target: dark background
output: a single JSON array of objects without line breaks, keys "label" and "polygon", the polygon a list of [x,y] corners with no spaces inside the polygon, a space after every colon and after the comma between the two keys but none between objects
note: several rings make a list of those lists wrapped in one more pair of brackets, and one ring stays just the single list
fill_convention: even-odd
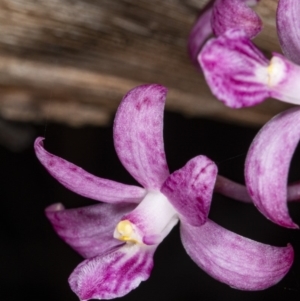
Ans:
[{"label": "dark background", "polygon": [[[35,300],[74,301],[78,299],[69,288],[67,280],[70,273],[83,259],[56,236],[44,214],[44,208],[53,203],[62,202],[67,208],[83,206],[95,203],[69,191],[51,177],[36,159],[32,146],[21,152],[11,152],[4,146],[0,146],[0,198],[1,202],[0,213],[0,301]],[[287,276],[276,286],[260,292],[246,292],[235,290],[213,279],[195,265],[185,252],[181,244],[177,226],[159,247],[154,258],[155,264],[151,278],[120,300],[221,300],[225,299],[238,300],[259,300],[270,298],[293,300],[299,299],[300,291],[300,231],[281,228],[264,218],[252,205],[240,203],[215,194],[210,214],[210,218],[221,225],[239,234],[264,243],[281,246],[291,243],[295,250],[295,262]],[[178,169],[194,156],[201,154],[206,155],[216,162],[219,168],[219,173],[243,184],[243,169],[246,152],[258,129],[232,125],[201,119],[188,119],[178,114],[166,112],[164,133],[167,158],[171,172]],[[30,125],[35,131],[35,136],[46,136],[45,145],[47,150],[72,162],[90,172],[98,176],[130,184],[136,183],[119,162],[113,147],[112,127],[87,127],[76,129],[61,125],[47,123],[39,126]],[[297,150],[292,163],[290,181],[300,179],[300,152]],[[300,224],[300,202],[289,205],[291,215],[296,223]]]}]

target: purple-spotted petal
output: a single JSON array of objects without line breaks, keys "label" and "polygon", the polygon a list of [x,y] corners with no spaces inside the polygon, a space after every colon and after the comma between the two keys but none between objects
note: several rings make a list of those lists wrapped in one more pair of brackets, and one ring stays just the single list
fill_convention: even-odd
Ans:
[{"label": "purple-spotted petal", "polygon": [[139,285],[141,281],[145,281],[149,278],[153,265],[153,255],[156,247],[145,247],[135,244],[126,244],[123,246],[102,256],[98,256],[83,262],[74,270],[69,279],[69,281],[71,288],[78,296],[80,300],[99,299],[111,299],[123,296],[128,293]]},{"label": "purple-spotted petal", "polygon": [[300,64],[300,11],[300,4],[299,0],[279,0],[277,10],[277,19],[276,17],[277,25],[277,30],[280,44],[283,51],[284,55],[295,63]]},{"label": "purple-spotted petal", "polygon": [[52,176],[68,189],[78,194],[92,199],[109,203],[121,203],[125,202],[138,203],[142,200],[146,193],[144,189],[140,187],[127,185],[94,176],[81,168],[69,162],[46,151],[43,146],[43,138],[40,137],[36,139],[34,146],[37,157],[42,164]]},{"label": "purple-spotted petal", "polygon": [[46,216],[50,221],[54,229],[59,236],[74,249],[85,258],[91,258],[97,255],[100,255],[117,246],[122,244],[122,242],[113,238],[114,229],[123,215],[133,210],[136,205],[128,204],[100,204],[74,209],[64,209],[63,205],[59,203],[46,207]]},{"label": "purple-spotted petal", "polygon": [[180,215],[180,219],[194,226],[199,226],[205,223],[207,219],[210,207],[212,196],[217,174],[217,165],[205,156],[197,156],[189,161],[185,166],[170,175],[162,186],[161,191],[168,199]]},{"label": "purple-spotted petal", "polygon": [[293,262],[294,254],[293,248],[289,245],[286,247],[276,247],[260,243],[243,237],[227,230],[209,220],[205,224],[200,227],[194,227],[187,224],[181,224],[181,238],[184,246],[187,252],[197,265],[218,281],[223,282],[235,288],[243,290],[263,290],[279,282],[286,274],[289,270]]},{"label": "purple-spotted petal", "polygon": [[214,1],[210,1],[206,7],[201,11],[200,16],[199,16],[190,33],[188,40],[188,50],[190,58],[193,63],[196,67],[199,67],[199,64],[197,60],[198,55],[205,42],[206,42],[208,38],[212,36],[213,33],[211,24],[212,8]]},{"label": "purple-spotted petal", "polygon": [[163,113],[167,90],[164,86],[153,84],[151,85],[143,85],[135,88],[128,92],[122,101],[116,114],[114,125],[114,138],[115,148],[120,160],[124,166],[135,179],[146,189],[159,190],[162,184],[169,174],[168,168],[165,155],[163,139]]},{"label": "purple-spotted petal", "polygon": [[200,65],[202,68],[207,82],[213,94],[226,105],[233,108],[237,108],[254,105],[261,102],[270,95],[268,84],[268,66],[269,62],[257,48],[252,43],[242,30],[232,29],[216,39],[212,39],[205,45],[198,58]]},{"label": "purple-spotted petal", "polygon": [[300,138],[300,108],[293,108],[277,115],[272,119],[262,128],[253,141],[247,155],[245,167],[245,176],[246,184],[249,193],[260,212],[272,221],[282,226],[293,228],[299,227],[292,221],[289,215],[287,205],[287,184],[289,168],[292,156]]},{"label": "purple-spotted petal", "polygon": [[217,36],[224,34],[227,30],[232,29],[242,29],[250,39],[254,38],[262,29],[262,22],[260,18],[247,4],[256,4],[259,0],[255,1],[235,0],[217,0],[213,7],[212,17],[211,22],[214,34]]}]

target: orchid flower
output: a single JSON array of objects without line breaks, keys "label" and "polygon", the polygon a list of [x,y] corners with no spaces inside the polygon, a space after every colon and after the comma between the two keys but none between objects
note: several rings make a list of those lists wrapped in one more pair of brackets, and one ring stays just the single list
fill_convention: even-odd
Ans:
[{"label": "orchid flower", "polygon": [[46,209],[46,214],[59,236],[86,259],[76,267],[69,279],[70,286],[81,300],[96,299],[109,299],[125,295],[149,277],[153,266],[153,254],[158,246],[176,224],[180,221],[181,240],[187,252],[196,264],[216,279],[238,289],[249,290],[261,290],[275,284],[287,273],[293,262],[293,248],[289,245],[285,247],[274,247],[253,241],[231,232],[219,226],[208,218],[212,194],[218,168],[211,160],[204,156],[198,156],[190,160],[184,167],[170,174],[168,168],[165,156],[163,140],[163,110],[166,97],[166,89],[159,85],[144,85],[131,90],[124,98],[119,107],[114,122],[114,141],[116,152],[125,168],[143,187],[126,185],[94,176],[69,162],[46,151],[43,146],[43,138],[36,138],[35,149],[37,157],[50,174],[67,188],[81,195],[104,203],[77,209],[65,209],[62,204],[54,204]]},{"label": "orchid flower", "polygon": [[[198,57],[199,64],[202,68],[207,82],[210,87],[213,94],[226,105],[232,108],[238,108],[252,106],[264,101],[267,97],[272,97],[288,103],[296,104],[300,104],[300,89],[298,84],[300,77],[300,68],[296,63],[300,63],[300,22],[298,16],[300,13],[300,4],[298,0],[280,0],[277,11],[277,25],[279,38],[284,52],[291,61],[282,55],[274,52],[270,61],[252,43],[249,38],[249,33],[244,29],[228,29],[220,36],[207,42]],[[223,12],[226,12],[225,6]]]},{"label": "orchid flower", "polygon": [[249,6],[255,6],[260,0],[211,0],[202,11],[191,31],[188,41],[188,52],[193,63],[198,67],[199,65],[197,58],[204,44],[213,34],[218,37],[226,32],[227,30],[236,28],[243,29],[247,36],[252,39],[262,30],[262,22],[260,18]]},{"label": "orchid flower", "polygon": [[300,88],[299,84],[300,76],[300,66],[293,63],[280,54],[273,53],[273,57],[270,61],[256,48],[243,31],[235,29],[228,31],[221,36],[208,42],[203,48],[198,58],[207,82],[210,87],[213,94],[226,105],[232,108],[238,108],[252,106],[257,104],[269,97],[273,97],[286,102],[296,104],[300,104]]}]

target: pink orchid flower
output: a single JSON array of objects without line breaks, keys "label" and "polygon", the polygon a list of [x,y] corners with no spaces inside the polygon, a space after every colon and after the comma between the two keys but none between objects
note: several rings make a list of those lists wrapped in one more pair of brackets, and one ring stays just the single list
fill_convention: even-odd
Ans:
[{"label": "pink orchid flower", "polygon": [[[279,39],[285,56],[274,52],[271,60],[267,59],[260,50],[253,45],[250,39],[251,35],[243,28],[224,26],[221,28],[226,29],[218,38],[208,41],[198,56],[198,61],[202,69],[207,82],[213,94],[226,105],[232,108],[238,108],[252,106],[264,101],[267,97],[272,97],[288,103],[296,104],[300,104],[300,90],[299,86],[300,74],[300,55],[300,20],[298,17],[300,14],[300,2],[297,0],[279,0],[276,19]],[[224,5],[222,13],[224,13],[228,5]],[[220,19],[224,19],[220,12]],[[238,21],[242,23],[242,19]]]},{"label": "pink orchid flower", "polygon": [[203,48],[198,58],[208,84],[213,94],[226,105],[232,108],[238,108],[252,106],[264,101],[267,97],[272,97],[289,103],[300,104],[300,100],[299,93],[300,67],[287,59],[282,54],[273,53],[273,57],[270,61],[256,48],[243,31],[235,29],[231,29],[221,36],[208,42]]},{"label": "pink orchid flower", "polygon": [[54,204],[46,209],[46,214],[59,236],[86,259],[76,267],[69,279],[70,286],[81,300],[96,299],[111,299],[125,295],[149,277],[153,266],[153,255],[157,247],[180,220],[181,240],[187,252],[197,265],[213,277],[235,288],[246,290],[261,290],[277,283],[288,271],[292,264],[294,254],[292,246],[274,247],[253,241],[226,230],[207,218],[217,173],[217,166],[205,156],[198,156],[190,160],[185,166],[170,175],[165,156],[163,140],[163,112],[166,96],[166,89],[159,85],[143,85],[132,90],[123,98],[116,115],[114,125],[114,140],[116,152],[125,168],[144,187],[130,186],[94,176],[69,162],[47,152],[43,147],[43,138],[36,138],[35,147],[37,157],[50,174],[67,188],[81,195],[104,203],[77,209],[66,209],[60,204]]},{"label": "pink orchid flower", "polygon": [[192,61],[197,67],[199,66],[198,59],[198,55],[206,41],[214,34],[217,37],[225,33],[227,30],[236,28],[244,30],[245,34],[251,39],[258,35],[262,28],[263,24],[260,18],[249,6],[255,6],[260,0],[211,0],[201,12],[195,24],[192,29],[188,39],[188,49],[189,55]]}]

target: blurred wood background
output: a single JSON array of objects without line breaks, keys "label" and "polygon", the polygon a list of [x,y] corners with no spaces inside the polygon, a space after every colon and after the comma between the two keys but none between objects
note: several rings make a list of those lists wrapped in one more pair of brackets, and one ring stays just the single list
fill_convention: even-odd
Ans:
[{"label": "blurred wood background", "polygon": [[[190,63],[187,53],[187,40],[190,30],[206,0],[85,0],[0,0],[0,116],[5,119],[23,121],[41,122],[45,120],[64,123],[75,126],[87,124],[102,125],[108,122],[115,111],[123,95],[132,88],[140,84],[158,82],[168,87],[167,109],[193,116],[201,116],[238,123],[259,125],[289,106],[273,99],[253,108],[238,110],[228,109],[211,95],[202,75]],[[263,0],[255,9],[264,20],[264,30],[254,42],[268,55],[271,51],[280,52],[275,27],[275,13],[277,0]]]}]

